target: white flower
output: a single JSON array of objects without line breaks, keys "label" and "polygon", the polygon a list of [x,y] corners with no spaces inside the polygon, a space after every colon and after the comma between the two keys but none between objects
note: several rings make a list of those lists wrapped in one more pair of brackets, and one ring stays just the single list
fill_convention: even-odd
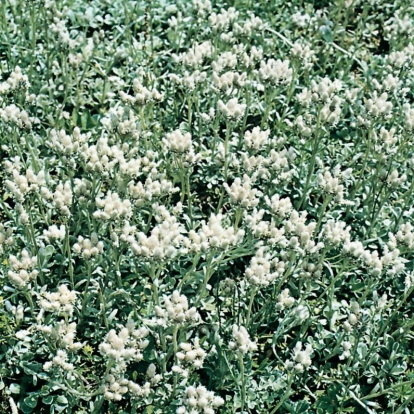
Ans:
[{"label": "white flower", "polygon": [[232,330],[232,336],[233,340],[229,342],[229,348],[232,350],[238,351],[244,354],[251,352],[257,351],[257,344],[249,339],[250,337],[245,327],[236,325],[233,325]]}]

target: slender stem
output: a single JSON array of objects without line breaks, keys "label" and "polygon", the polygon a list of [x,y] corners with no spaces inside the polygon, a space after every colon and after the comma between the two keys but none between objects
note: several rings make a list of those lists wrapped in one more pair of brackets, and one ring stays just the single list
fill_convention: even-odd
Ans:
[{"label": "slender stem", "polygon": [[252,307],[257,290],[257,287],[254,287],[251,292],[248,308],[246,320],[246,329],[249,325],[251,314]]}]

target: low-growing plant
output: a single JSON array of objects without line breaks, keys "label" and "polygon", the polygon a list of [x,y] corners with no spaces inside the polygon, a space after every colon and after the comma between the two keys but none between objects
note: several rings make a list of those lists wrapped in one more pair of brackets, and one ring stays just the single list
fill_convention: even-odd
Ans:
[{"label": "low-growing plant", "polygon": [[414,8],[410,1],[339,0],[332,2],[273,1],[147,0],[6,0],[0,3],[0,351],[0,409],[2,413],[145,414],[282,413],[409,413],[414,405],[413,339],[414,157],[413,58]]}]

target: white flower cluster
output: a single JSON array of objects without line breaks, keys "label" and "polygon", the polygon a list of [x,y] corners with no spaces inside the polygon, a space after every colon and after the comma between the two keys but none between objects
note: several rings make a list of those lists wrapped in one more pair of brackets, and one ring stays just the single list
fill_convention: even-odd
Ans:
[{"label": "white flower cluster", "polygon": [[1,95],[21,89],[25,90],[29,89],[30,85],[28,78],[28,76],[23,74],[21,68],[17,65],[6,81],[0,83],[0,93]]},{"label": "white flower cluster", "polygon": [[46,184],[45,177],[45,172],[42,170],[36,175],[32,169],[28,168],[24,174],[19,174],[20,164],[20,159],[18,158],[12,163],[7,159],[4,164],[7,171],[12,171],[12,179],[6,179],[5,182],[6,187],[15,198],[17,201],[22,202],[25,200],[26,195],[32,192],[38,191],[40,187]]},{"label": "white flower cluster", "polygon": [[72,363],[68,363],[68,356],[65,350],[58,350],[56,355],[52,360],[45,363],[44,363],[43,367],[44,371],[50,371],[53,367],[54,366],[60,367],[64,372],[72,371],[74,370],[74,366]]},{"label": "white flower cluster", "polygon": [[177,130],[170,133],[167,133],[166,138],[164,141],[168,148],[175,152],[182,153],[189,151],[192,147],[192,143],[191,134],[188,132],[183,134],[181,130]]},{"label": "white flower cluster", "polygon": [[166,146],[166,150],[170,150],[175,153],[181,156],[183,160],[187,163],[193,164],[197,162],[201,158],[201,154],[196,154],[194,151],[192,139],[190,132],[183,134],[181,130],[177,130],[166,134],[166,139],[163,140]]},{"label": "white flower cluster", "polygon": [[147,89],[136,77],[133,82],[133,83],[134,96],[129,95],[122,91],[121,90],[119,94],[121,99],[122,100],[130,104],[144,105],[151,102],[161,102],[163,99],[163,95],[155,88],[151,90]]},{"label": "white flower cluster", "polygon": [[276,308],[280,310],[282,310],[286,308],[290,308],[295,303],[295,299],[294,298],[290,296],[290,292],[289,289],[285,289],[278,295],[277,300]]},{"label": "white flower cluster", "polygon": [[268,196],[265,197],[266,204],[270,207],[271,212],[280,218],[283,218],[287,216],[291,213],[293,207],[291,202],[289,198],[285,197],[286,198],[280,198],[279,194],[274,194],[271,198],[270,200]]},{"label": "white flower cluster", "polygon": [[384,268],[388,268],[387,273],[391,275],[397,274],[403,271],[405,267],[406,259],[400,257],[400,250],[394,247],[394,240],[391,236],[390,241],[390,245],[392,250],[390,250],[389,246],[385,245],[383,250],[384,250],[382,257],[380,257],[378,250],[370,251],[365,249],[363,244],[359,241],[354,241],[346,240],[343,245],[343,252],[357,259],[374,275],[378,276],[383,272]]},{"label": "white flower cluster", "polygon": [[50,132],[50,139],[45,143],[50,147],[58,153],[66,156],[70,156],[78,152],[84,143],[86,143],[91,138],[91,133],[83,134],[81,133],[79,128],[75,127],[73,131],[72,135],[69,135],[63,130],[58,131],[53,128]]},{"label": "white flower cluster", "polygon": [[233,325],[232,330],[232,338],[233,340],[229,342],[229,348],[242,354],[253,352],[257,350],[257,344],[251,340],[248,332],[244,326]]},{"label": "white flower cluster", "polygon": [[62,240],[65,238],[66,232],[66,226],[62,224],[59,228],[56,224],[49,226],[47,230],[43,230],[43,235],[46,241],[49,242],[52,240]]},{"label": "white flower cluster", "polygon": [[243,208],[249,209],[253,208],[257,206],[259,202],[259,198],[262,193],[259,190],[252,188],[252,181],[249,176],[245,174],[243,177],[243,185],[242,183],[242,179],[237,176],[230,187],[227,183],[222,184],[230,198],[230,203],[234,204],[239,205]]},{"label": "white flower cluster", "polygon": [[245,272],[245,276],[250,283],[254,285],[263,286],[267,286],[282,276],[285,271],[286,265],[283,261],[280,261],[276,258],[272,259],[271,253],[265,253],[265,247],[260,247],[257,251],[255,255],[251,260],[249,266]]},{"label": "white flower cluster", "polygon": [[197,232],[191,229],[188,235],[189,239],[191,242],[190,247],[192,250],[204,252],[211,248],[224,250],[241,242],[245,234],[244,230],[240,229],[236,231],[232,225],[224,229],[222,222],[224,218],[222,214],[212,214],[206,224],[205,220],[201,222],[201,229]]},{"label": "white flower cluster", "polygon": [[203,367],[204,360],[207,354],[205,350],[200,346],[199,338],[196,337],[193,344],[189,343],[180,343],[179,347],[180,347],[181,351],[177,352],[176,355],[179,362],[181,364],[185,363],[190,365],[196,369],[199,369]]},{"label": "white flower cluster", "polygon": [[393,105],[388,99],[388,94],[385,92],[378,96],[377,91],[374,91],[372,98],[366,100],[366,108],[369,114],[370,114],[374,117],[377,117],[381,115],[388,115],[392,111]]},{"label": "white flower cluster", "polygon": [[103,387],[103,394],[105,399],[112,401],[120,401],[124,398],[122,397],[129,392],[133,397],[148,397],[151,391],[150,382],[147,381],[144,385],[141,386],[136,383],[121,376],[118,373],[114,372],[105,376],[105,384]]},{"label": "white flower cluster", "polygon": [[273,177],[272,184],[279,184],[289,182],[292,177],[294,172],[294,168],[290,169],[290,162],[294,160],[296,156],[295,155],[292,148],[287,149],[283,149],[279,152],[272,148],[265,156],[261,155],[255,155],[249,156],[243,152],[241,154],[242,164],[245,170],[255,178],[259,177],[268,180]]},{"label": "white flower cluster", "polygon": [[213,71],[213,84],[217,89],[226,91],[230,91],[233,86],[237,86],[241,87],[245,86],[247,74],[244,72],[240,74],[240,73],[232,71],[228,71],[220,75],[217,72]]},{"label": "white flower cluster", "polygon": [[96,233],[92,233],[90,239],[85,238],[82,236],[78,236],[77,243],[74,244],[72,248],[75,254],[82,256],[85,260],[103,253],[104,247],[103,242],[98,240],[98,236]]},{"label": "white flower cluster", "polygon": [[140,127],[138,122],[138,118],[135,116],[133,111],[127,109],[120,105],[109,109],[105,116],[101,121],[102,125],[110,132],[117,132],[121,135],[124,136],[128,135],[133,138],[138,139],[140,136]]},{"label": "white flower cluster", "polygon": [[24,288],[30,281],[36,279],[38,274],[38,270],[34,269],[37,263],[37,256],[31,257],[26,249],[21,251],[21,257],[20,261],[15,255],[10,255],[8,261],[11,268],[8,272],[8,276],[11,283],[15,286],[20,289]]},{"label": "white flower cluster", "polygon": [[323,247],[323,243],[315,243],[313,236],[316,226],[315,221],[305,225],[307,213],[304,211],[300,214],[295,210],[293,210],[288,220],[284,221],[284,228],[285,232],[288,237],[281,243],[284,243],[291,248],[302,254],[306,251],[310,253],[315,253]]},{"label": "white flower cluster", "polygon": [[70,216],[70,208],[72,204],[73,199],[73,195],[70,182],[66,181],[65,183],[59,183],[54,192],[53,197],[53,202],[57,209],[59,209],[62,214],[66,216]]},{"label": "white flower cluster", "polygon": [[322,190],[324,192],[334,197],[337,202],[341,204],[348,204],[352,205],[354,203],[344,199],[344,192],[345,188],[343,184],[341,184],[342,177],[346,177],[351,176],[352,170],[348,172],[341,174],[334,169],[334,175],[332,175],[330,171],[326,171],[318,175],[318,185]]},{"label": "white flower cluster", "polygon": [[224,401],[221,397],[215,396],[213,392],[208,390],[203,386],[193,387],[195,386],[190,386],[185,389],[184,396],[182,399],[183,406],[177,408],[176,414],[194,414],[199,413],[208,414],[212,414],[216,413],[217,408],[223,405]]},{"label": "white flower cluster", "polygon": [[4,246],[10,246],[14,244],[13,229],[11,228],[5,228],[4,224],[0,223],[0,254],[4,254]]},{"label": "white flower cluster", "polygon": [[247,148],[250,149],[256,150],[256,151],[261,149],[268,143],[270,132],[270,130],[266,130],[262,131],[259,127],[255,127],[250,131],[246,131],[244,137],[244,142]]},{"label": "white flower cluster", "polygon": [[169,78],[175,83],[180,86],[184,90],[189,91],[193,91],[197,85],[201,84],[205,81],[207,77],[207,73],[199,70],[195,70],[194,72],[190,73],[188,71],[184,71],[184,73],[182,77],[176,74],[169,74]]},{"label": "white flower cluster", "polygon": [[102,355],[115,361],[122,366],[131,361],[141,361],[143,357],[142,351],[147,347],[149,343],[148,339],[146,339],[149,334],[149,330],[147,328],[143,327],[136,329],[133,321],[129,320],[126,328],[122,325],[118,333],[113,329],[109,331],[104,341],[99,345],[99,349]]},{"label": "white flower cluster", "polygon": [[118,194],[114,192],[108,191],[105,198],[97,197],[95,201],[98,208],[103,210],[98,210],[93,213],[93,217],[100,220],[117,220],[131,217],[133,213],[131,203],[129,199],[121,200]]},{"label": "white flower cluster", "polygon": [[134,183],[133,181],[129,182],[128,186],[128,190],[134,204],[138,206],[142,205],[146,203],[162,197],[170,195],[180,191],[179,187],[174,187],[174,184],[170,181],[164,178],[161,178],[154,180],[150,177],[148,177],[143,184],[142,182]]},{"label": "white flower cluster", "polygon": [[336,221],[330,218],[323,227],[321,234],[324,239],[334,246],[338,246],[351,239],[350,235],[351,227],[346,225],[346,223],[341,221]]},{"label": "white flower cluster", "polygon": [[348,341],[343,341],[341,345],[342,349],[342,354],[338,356],[340,360],[344,360],[350,357],[351,355],[352,343]]},{"label": "white flower cluster", "polygon": [[184,227],[180,224],[175,216],[170,214],[166,209],[161,206],[154,206],[154,210],[158,210],[157,217],[158,224],[152,229],[150,235],[148,236],[142,232],[137,233],[135,237],[131,235],[128,237],[128,241],[134,254],[144,257],[159,260],[171,259],[178,255],[182,249],[182,246],[185,241],[183,234],[185,231]]},{"label": "white flower cluster", "polygon": [[312,67],[314,62],[315,56],[315,52],[311,49],[309,44],[299,43],[301,42],[295,42],[292,46],[290,53],[292,57],[298,59],[306,70]]},{"label": "white flower cluster", "polygon": [[226,9],[221,9],[219,14],[214,12],[210,14],[208,21],[211,26],[212,30],[217,32],[222,31],[226,31],[231,22],[235,21],[240,13],[233,7]]},{"label": "white flower cluster", "polygon": [[[75,342],[77,325],[75,322],[69,323],[65,321],[60,321],[53,325],[46,325],[38,324],[36,327],[39,331],[46,335],[50,341],[57,344],[61,348],[67,349],[75,352],[82,348],[84,344],[79,342]],[[38,316],[38,320],[42,321],[45,310],[42,308]]]},{"label": "white flower cluster", "polygon": [[0,109],[0,118],[3,122],[12,124],[16,126],[21,129],[30,129],[34,123],[39,121],[34,117],[30,117],[27,111],[21,109],[14,104],[12,104]]},{"label": "white flower cluster", "polygon": [[76,300],[76,291],[70,291],[66,285],[60,285],[57,292],[42,292],[42,299],[39,300],[39,306],[46,311],[53,312],[60,314],[72,315],[74,308],[74,304]]},{"label": "white flower cluster", "polygon": [[199,66],[203,63],[204,58],[209,57],[213,54],[214,50],[213,44],[209,40],[202,43],[195,43],[189,50],[178,55],[174,53],[172,56],[175,62],[194,67]]},{"label": "white flower cluster", "polygon": [[124,160],[124,152],[120,145],[109,145],[107,136],[98,139],[97,143],[93,145],[89,145],[86,143],[82,146],[80,154],[82,161],[86,163],[87,170],[100,172],[105,175],[112,171],[117,164]]},{"label": "white flower cluster", "polygon": [[164,303],[163,307],[157,305],[154,309],[158,320],[156,321],[158,325],[163,325],[179,323],[179,324],[189,322],[196,322],[200,320],[200,316],[198,313],[196,308],[194,307],[189,308],[188,300],[186,296],[181,294],[176,290],[169,296],[163,295]]},{"label": "white flower cluster", "polygon": [[260,63],[259,74],[260,78],[264,81],[267,81],[271,83],[276,85],[281,84],[286,84],[290,82],[292,78],[293,70],[289,67],[291,63],[287,60],[284,61],[272,59],[268,59],[267,61],[262,60]]},{"label": "white flower cluster", "polygon": [[388,246],[394,250],[399,242],[400,243],[410,250],[414,248],[414,226],[410,223],[405,223],[400,225],[398,230],[396,234],[389,233],[389,239]]},{"label": "white flower cluster", "polygon": [[218,101],[218,108],[219,112],[223,114],[226,117],[230,119],[236,120],[240,118],[244,115],[247,105],[245,104],[239,104],[237,98],[231,98],[226,104],[221,100]]},{"label": "white flower cluster", "polygon": [[313,350],[312,346],[308,343],[303,351],[302,348],[302,342],[298,341],[293,350],[293,359],[286,361],[285,365],[287,369],[293,369],[297,372],[302,372],[310,367],[312,363],[310,356],[312,354]]}]

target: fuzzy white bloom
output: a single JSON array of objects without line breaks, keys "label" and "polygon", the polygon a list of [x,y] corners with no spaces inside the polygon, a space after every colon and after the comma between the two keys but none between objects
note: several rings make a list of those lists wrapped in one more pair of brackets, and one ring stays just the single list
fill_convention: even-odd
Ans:
[{"label": "fuzzy white bloom", "polygon": [[135,78],[133,84],[134,96],[126,94],[125,92],[121,91],[119,93],[121,100],[127,103],[131,104],[135,104],[144,105],[151,102],[161,102],[163,99],[163,95],[155,88],[151,90],[142,85],[139,79]]},{"label": "fuzzy white bloom", "polygon": [[349,226],[346,227],[346,223],[341,221],[336,221],[331,219],[327,221],[327,222],[323,227],[321,234],[323,238],[325,238],[328,242],[334,246],[337,246],[345,242],[350,240],[350,235],[351,227]]},{"label": "fuzzy white bloom", "polygon": [[290,63],[288,60],[283,61],[279,60],[272,59],[268,59],[267,61],[261,60],[260,67],[258,72],[260,77],[263,81],[267,81],[274,84],[285,84],[290,82],[292,78],[293,70],[289,67]]},{"label": "fuzzy white bloom", "polygon": [[76,291],[70,291],[66,285],[59,285],[57,292],[42,292],[42,299],[39,300],[39,306],[46,311],[59,313],[60,314],[73,315],[74,304],[76,300]]},{"label": "fuzzy white bloom", "polygon": [[277,303],[276,308],[280,310],[291,307],[295,303],[295,299],[294,298],[290,296],[290,292],[289,289],[285,289],[278,295],[277,299]]},{"label": "fuzzy white bloom", "polygon": [[63,215],[68,216],[71,214],[69,208],[71,207],[73,199],[73,195],[70,182],[66,181],[65,183],[59,183],[55,190],[53,194],[53,201],[57,209],[59,209]]},{"label": "fuzzy white bloom", "polygon": [[180,191],[180,187],[174,187],[174,184],[166,179],[162,178],[154,180],[149,176],[144,183],[141,182],[135,183],[131,180],[128,184],[128,191],[135,205],[139,206],[145,204],[145,203]]},{"label": "fuzzy white bloom", "polygon": [[376,117],[381,115],[385,115],[389,114],[392,110],[393,106],[391,102],[387,100],[389,95],[385,92],[378,96],[375,90],[372,97],[366,101],[366,109],[372,116]]},{"label": "fuzzy white bloom", "polygon": [[232,336],[233,340],[229,342],[229,349],[237,351],[243,354],[256,351],[257,349],[257,344],[249,339],[250,337],[245,327],[236,325],[233,325],[232,330]]},{"label": "fuzzy white bloom", "polygon": [[334,168],[333,174],[327,170],[325,172],[318,175],[318,186],[327,194],[331,195],[341,204],[348,204],[352,206],[353,202],[344,199],[345,188],[343,184],[341,184],[343,177],[347,177],[352,173],[352,169],[347,170],[346,172],[341,174],[338,168]]},{"label": "fuzzy white bloom", "polygon": [[167,147],[168,148],[175,152],[184,153],[191,150],[192,146],[192,141],[190,132],[183,134],[181,130],[177,130],[166,135],[167,138],[163,140]]},{"label": "fuzzy white bloom", "polygon": [[255,255],[251,260],[249,265],[245,272],[245,276],[249,282],[255,285],[263,286],[267,286],[277,279],[281,277],[285,271],[286,264],[282,261],[280,261],[276,258],[273,260],[270,253],[265,253],[265,247],[260,247],[257,251]]},{"label": "fuzzy white bloom", "polygon": [[181,225],[175,216],[170,214],[164,207],[156,205],[154,209],[162,213],[159,217],[159,223],[151,231],[149,235],[139,232],[135,237],[133,236],[128,237],[128,241],[134,254],[147,258],[158,260],[172,259],[181,253],[185,252],[184,245],[188,245],[186,237],[182,234],[186,232],[185,228]]},{"label": "fuzzy white bloom", "polygon": [[233,7],[231,7],[227,10],[221,9],[220,13],[214,13],[216,12],[211,13],[208,20],[211,27],[213,31],[225,31],[228,27],[230,23],[237,19],[239,12]]},{"label": "fuzzy white bloom", "polygon": [[312,363],[310,356],[313,351],[311,344],[307,344],[304,350],[302,350],[302,342],[298,341],[293,350],[293,359],[286,361],[285,366],[289,369],[293,369],[298,372],[302,372],[310,367]]},{"label": "fuzzy white bloom", "polygon": [[[46,335],[51,342],[58,344],[59,347],[70,350],[75,352],[82,348],[84,344],[79,342],[75,342],[77,325],[75,322],[69,323],[63,320],[53,325],[43,325],[40,323],[36,325],[36,329]],[[42,309],[38,318],[40,322],[43,317],[44,309]]]},{"label": "fuzzy white bloom", "polygon": [[4,225],[0,222],[0,254],[4,254],[4,247],[7,246],[12,246],[14,243],[13,230],[12,228],[8,228],[6,229]]},{"label": "fuzzy white bloom", "polygon": [[8,159],[4,164],[6,169],[12,172],[12,179],[6,179],[5,182],[6,187],[15,198],[17,201],[22,202],[25,200],[25,196],[31,192],[38,191],[40,187],[46,185],[45,176],[45,172],[42,170],[36,175],[31,168],[28,168],[24,174],[19,173],[20,168],[15,168],[19,165],[20,161],[16,160],[12,164]]},{"label": "fuzzy white bloom", "polygon": [[11,283],[15,286],[20,289],[24,288],[30,281],[35,279],[39,273],[38,270],[34,269],[37,263],[37,256],[30,257],[29,252],[25,249],[21,251],[21,257],[20,261],[15,255],[10,255],[8,261],[11,268],[8,272],[8,276]]},{"label": "fuzzy white bloom", "polygon": [[257,206],[259,202],[259,198],[262,193],[258,190],[251,187],[252,182],[249,176],[245,174],[243,177],[243,185],[241,180],[239,177],[235,179],[231,186],[226,183],[222,184],[230,198],[230,203],[235,204],[248,209],[253,208]]},{"label": "fuzzy white bloom", "polygon": [[410,249],[414,248],[414,226],[410,223],[405,223],[400,225],[398,230],[396,234],[395,235],[395,239],[400,243],[404,245],[409,249]]},{"label": "fuzzy white bloom", "polygon": [[302,65],[306,68],[310,68],[313,64],[314,56],[315,56],[315,52],[311,49],[309,44],[304,44],[297,42],[295,42],[292,47],[290,52],[292,57],[300,60]]},{"label": "fuzzy white bloom", "polygon": [[72,363],[68,363],[68,356],[65,350],[58,350],[56,355],[57,356],[53,357],[52,361],[46,362],[43,366],[44,371],[49,371],[55,366],[62,368],[65,371],[72,371],[74,370],[74,366]]},{"label": "fuzzy white bloom", "polygon": [[245,234],[244,230],[240,229],[236,231],[232,225],[226,228],[222,224],[224,217],[220,214],[217,215],[213,214],[210,217],[208,222],[202,221],[201,224],[201,228],[196,233],[193,229],[187,234],[190,242],[189,249],[197,251],[207,251],[209,248],[220,249],[224,250],[241,242]]},{"label": "fuzzy white bloom", "polygon": [[280,198],[279,194],[274,194],[270,200],[268,196],[265,197],[266,204],[270,207],[270,208],[273,214],[274,214],[280,218],[283,218],[287,216],[291,213],[293,208],[290,199],[286,197],[287,198]]},{"label": "fuzzy white bloom", "polygon": [[133,213],[131,203],[129,199],[121,200],[118,194],[109,190],[105,198],[97,197],[95,201],[98,208],[103,209],[94,212],[93,215],[94,218],[102,220],[117,220],[131,217]]},{"label": "fuzzy white bloom", "polygon": [[285,233],[288,238],[288,246],[302,254],[306,251],[315,253],[323,247],[323,243],[316,244],[313,235],[317,223],[313,222],[306,224],[306,219],[307,213],[303,210],[300,215],[296,210],[293,210],[288,220],[285,220],[284,225]]},{"label": "fuzzy white bloom", "polygon": [[83,236],[78,236],[78,241],[74,244],[72,248],[75,254],[82,256],[85,260],[103,253],[104,247],[103,242],[98,240],[98,235],[92,232],[91,239],[84,238]]},{"label": "fuzzy white bloom", "polygon": [[193,344],[189,343],[180,343],[179,348],[180,346],[180,351],[176,353],[176,355],[180,365],[185,363],[189,365],[194,367],[195,369],[199,369],[203,367],[204,360],[207,354],[205,350],[200,346],[199,338],[197,336],[194,340]]},{"label": "fuzzy white bloom", "polygon": [[174,291],[171,296],[163,295],[164,301],[163,307],[159,306],[155,306],[155,313],[158,318],[157,323],[163,325],[170,323],[177,323],[196,322],[200,320],[200,316],[197,311],[195,307],[189,308],[188,300],[185,295],[180,295],[179,291]]},{"label": "fuzzy white bloom", "polygon": [[33,123],[37,122],[36,118],[30,117],[27,111],[21,109],[14,104],[9,105],[4,107],[5,108],[0,108],[0,119],[6,123],[10,123],[15,125],[19,128],[24,129],[30,129]]},{"label": "fuzzy white bloom", "polygon": [[397,188],[407,181],[407,176],[405,173],[399,176],[399,172],[397,170],[393,170],[392,172],[387,175],[386,182],[388,186],[393,188]]},{"label": "fuzzy white bloom", "polygon": [[47,145],[57,152],[65,156],[69,156],[78,152],[81,147],[84,143],[88,142],[91,136],[90,132],[86,134],[81,134],[79,127],[75,127],[73,131],[72,135],[69,135],[63,130],[58,131],[54,129],[51,130],[49,140],[45,141]]},{"label": "fuzzy white bloom", "polygon": [[172,56],[175,61],[189,66],[196,67],[201,65],[206,57],[210,57],[214,52],[214,48],[211,41],[206,41],[202,43],[196,43],[186,52],[182,53],[178,55],[174,54]]},{"label": "fuzzy white bloom", "polygon": [[342,353],[339,357],[340,360],[343,360],[349,358],[351,354],[352,344],[351,342],[347,341],[343,341],[341,345],[342,347]]},{"label": "fuzzy white bloom", "polygon": [[120,363],[134,361],[141,361],[143,357],[142,351],[147,347],[149,343],[148,339],[146,339],[149,334],[149,330],[147,328],[143,327],[136,329],[133,321],[129,320],[126,328],[122,326],[118,333],[113,329],[109,331],[104,341],[98,346],[101,354]]},{"label": "fuzzy white bloom", "polygon": [[245,72],[240,74],[241,73],[230,71],[226,72],[221,75],[214,71],[213,72],[213,83],[215,87],[221,90],[227,90],[234,85],[242,87],[245,85],[246,81],[247,74]]},{"label": "fuzzy white bloom", "polygon": [[66,233],[66,229],[65,225],[62,224],[59,228],[55,225],[49,226],[47,230],[43,230],[43,235],[46,241],[49,242],[54,239],[59,240],[63,240],[65,237]]},{"label": "fuzzy white bloom", "polygon": [[270,130],[268,130],[262,131],[259,127],[255,127],[252,131],[246,131],[244,137],[244,142],[247,148],[255,150],[259,150],[263,148],[268,142],[270,133]]},{"label": "fuzzy white bloom", "polygon": [[247,106],[246,104],[239,104],[237,98],[231,98],[226,104],[221,100],[218,101],[218,110],[226,117],[230,119],[235,119],[235,120],[240,118],[243,116]]},{"label": "fuzzy white bloom", "polygon": [[326,103],[330,103],[337,93],[341,91],[342,87],[342,83],[340,80],[336,79],[332,81],[328,78],[323,78],[318,84],[315,80],[311,80],[311,84],[312,98],[315,101],[321,101]]},{"label": "fuzzy white bloom", "polygon": [[213,391],[208,391],[205,387],[200,385],[199,387],[190,386],[185,389],[184,395],[182,399],[182,406],[177,408],[177,414],[193,414],[197,413],[212,414],[216,413],[216,409],[224,404],[224,400],[220,397],[214,395]]}]

